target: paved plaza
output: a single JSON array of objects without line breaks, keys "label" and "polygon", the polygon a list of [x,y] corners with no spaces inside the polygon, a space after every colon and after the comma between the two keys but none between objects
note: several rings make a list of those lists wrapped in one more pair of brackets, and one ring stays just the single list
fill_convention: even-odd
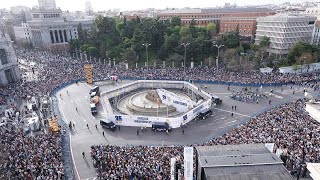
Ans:
[{"label": "paved plaza", "polygon": [[[256,114],[276,105],[295,100],[303,97],[303,88],[293,87],[292,90],[290,86],[276,87],[262,87],[261,91],[269,98],[260,100],[258,104],[254,103],[246,103],[234,100],[229,97],[233,91],[241,91],[242,86],[231,86],[228,92],[228,85],[207,85],[207,89],[202,86],[209,93],[220,97],[223,101],[223,105],[213,108],[213,114],[205,120],[191,121],[187,126],[183,135],[182,129],[175,129],[167,135],[166,133],[152,131],[149,127],[146,132],[141,132],[137,135],[138,127],[122,127],[114,132],[102,128],[99,124],[99,120],[105,116],[100,110],[97,116],[92,116],[89,105],[90,101],[89,91],[91,87],[86,84],[80,82],[78,85],[74,84],[67,87],[57,92],[57,96],[61,113],[64,120],[67,124],[71,121],[75,124],[75,129],[71,134],[71,146],[76,169],[76,174],[82,179],[93,179],[96,173],[91,161],[90,152],[90,146],[100,144],[127,145],[159,145],[192,144],[200,144],[205,141],[221,135],[229,129],[239,124],[243,121],[248,119]],[[127,83],[132,81],[125,81],[114,84],[108,83],[98,83],[102,92],[107,89]],[[82,152],[85,152],[87,158],[83,158]],[[232,106],[237,106],[237,109],[233,111]],[[253,90],[259,88],[260,92],[260,87],[252,87]],[[272,88],[273,96],[269,97]],[[200,83],[194,85],[201,87]],[[271,104],[269,106],[269,100],[271,100]],[[235,116],[231,116],[232,111]],[[101,135],[103,131],[105,136]],[[292,93],[294,88],[295,94]],[[68,89],[69,95],[66,92]],[[95,127],[97,124],[97,130]]]}]

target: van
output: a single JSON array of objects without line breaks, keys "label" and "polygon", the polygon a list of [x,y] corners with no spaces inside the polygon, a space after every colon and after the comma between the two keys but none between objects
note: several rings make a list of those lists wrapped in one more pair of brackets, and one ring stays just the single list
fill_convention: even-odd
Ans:
[{"label": "van", "polygon": [[104,120],[100,120],[100,125],[104,128],[110,129],[111,131],[115,131],[116,130],[116,126],[115,125],[112,121]]},{"label": "van", "polygon": [[155,131],[168,131],[166,130],[170,131],[171,129],[171,128],[167,122],[154,122],[152,125],[152,130]]},{"label": "van", "polygon": [[219,98],[219,97],[212,95],[212,103],[215,103],[217,106],[222,104],[222,99]]},{"label": "van", "polygon": [[210,110],[203,112],[199,113],[198,117],[199,119],[203,119],[203,120],[207,118],[208,116],[212,115],[212,110]]},{"label": "van", "polygon": [[91,103],[90,106],[91,111],[92,115],[96,115],[97,113],[97,108],[95,104]]},{"label": "van", "polygon": [[96,86],[92,88],[92,90],[91,88],[89,93],[91,97],[92,98],[95,96],[100,96],[100,93],[99,88],[100,87]]}]

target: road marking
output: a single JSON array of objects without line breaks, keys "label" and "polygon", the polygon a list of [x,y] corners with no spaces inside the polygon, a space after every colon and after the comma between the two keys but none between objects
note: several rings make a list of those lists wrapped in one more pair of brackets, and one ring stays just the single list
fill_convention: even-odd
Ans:
[{"label": "road marking", "polygon": [[221,117],[223,118],[219,118],[221,119],[225,119],[227,117]]},{"label": "road marking", "polygon": [[216,108],[212,108],[215,109],[222,111],[231,113],[243,116],[247,117],[251,117],[248,115],[243,114],[230,111],[222,109]]}]

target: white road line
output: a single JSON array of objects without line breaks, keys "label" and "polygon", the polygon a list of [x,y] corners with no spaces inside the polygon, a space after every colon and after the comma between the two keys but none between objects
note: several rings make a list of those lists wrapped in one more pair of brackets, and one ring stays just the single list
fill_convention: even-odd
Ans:
[{"label": "white road line", "polygon": [[225,119],[227,117],[221,117],[223,118],[219,118],[221,119]]},{"label": "white road line", "polygon": [[[239,115],[247,117],[251,117],[249,115],[241,114],[242,113],[233,112],[233,113]],[[226,112],[232,113],[232,112],[233,111],[230,111],[222,109],[216,108],[212,108],[215,109]]]}]

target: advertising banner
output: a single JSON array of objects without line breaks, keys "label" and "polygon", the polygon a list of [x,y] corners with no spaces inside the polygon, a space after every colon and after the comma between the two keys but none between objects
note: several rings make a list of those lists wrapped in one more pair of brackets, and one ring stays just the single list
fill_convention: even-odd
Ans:
[{"label": "advertising banner", "polygon": [[174,180],[175,180],[175,170],[176,158],[171,158],[170,161],[170,172],[171,178],[169,179]]},{"label": "advertising banner", "polygon": [[193,180],[193,147],[184,147],[184,179],[187,180]]}]

